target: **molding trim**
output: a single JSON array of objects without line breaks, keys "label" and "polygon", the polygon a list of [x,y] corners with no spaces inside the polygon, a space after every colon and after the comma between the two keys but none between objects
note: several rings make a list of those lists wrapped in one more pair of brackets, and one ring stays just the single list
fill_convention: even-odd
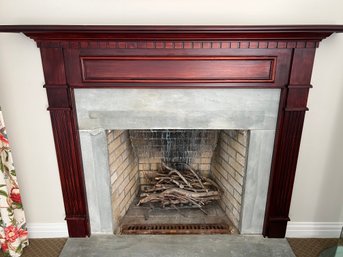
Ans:
[{"label": "molding trim", "polygon": [[319,238],[339,238],[343,226],[343,222],[288,222],[286,237],[294,237]]},{"label": "molding trim", "polygon": [[68,234],[68,230],[66,222],[62,222],[64,223],[29,223],[28,222],[27,227],[29,234],[29,238],[65,238],[69,237]]},{"label": "molding trim", "polygon": [[12,32],[16,33],[21,32],[36,40],[60,40],[65,39],[69,40],[108,39],[126,39],[130,40],[153,39],[165,39],[178,40],[186,37],[189,40],[207,40],[211,39],[224,40],[229,38],[238,40],[245,39],[261,39],[276,40],[280,39],[311,40],[321,40],[336,32],[343,32],[343,25],[299,25],[249,26],[162,26],[151,25],[149,26],[120,26],[98,25],[0,25],[0,32]]},{"label": "molding trim", "polygon": [[38,47],[43,47],[47,48],[52,47],[60,47],[78,49],[275,49],[282,48],[280,49],[289,48],[318,48],[320,40],[246,40],[224,41],[189,41],[177,40],[170,41],[160,40],[148,41],[144,40],[134,41],[121,41],[109,40],[85,41],[78,40],[62,41],[58,42],[54,41],[38,40]]}]

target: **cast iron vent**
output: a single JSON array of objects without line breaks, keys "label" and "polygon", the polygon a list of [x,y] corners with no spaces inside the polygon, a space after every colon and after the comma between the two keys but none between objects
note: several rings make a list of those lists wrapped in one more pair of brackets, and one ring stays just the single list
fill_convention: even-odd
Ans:
[{"label": "cast iron vent", "polygon": [[231,234],[231,229],[227,224],[221,223],[223,224],[137,224],[123,225],[121,228],[121,233],[124,234]]}]

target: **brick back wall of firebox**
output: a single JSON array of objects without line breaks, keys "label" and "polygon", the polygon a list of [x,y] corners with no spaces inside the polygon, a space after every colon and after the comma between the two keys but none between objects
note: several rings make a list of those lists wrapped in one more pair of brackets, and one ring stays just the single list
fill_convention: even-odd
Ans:
[{"label": "brick back wall of firebox", "polygon": [[130,136],[134,150],[138,156],[139,164],[139,173],[141,185],[149,183],[149,177],[153,176],[161,167],[161,161],[171,166],[180,170],[184,170],[183,163],[189,164],[194,170],[199,171],[203,176],[208,176],[210,172],[211,160],[217,143],[218,131],[214,130],[189,130],[130,130]]}]

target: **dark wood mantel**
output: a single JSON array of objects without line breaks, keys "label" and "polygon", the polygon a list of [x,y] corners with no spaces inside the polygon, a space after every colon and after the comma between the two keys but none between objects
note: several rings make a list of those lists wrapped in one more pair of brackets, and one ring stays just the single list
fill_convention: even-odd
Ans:
[{"label": "dark wood mantel", "polygon": [[135,39],[142,38],[152,38],[157,39],[178,38],[183,39],[187,38],[198,39],[226,39],[230,38],[243,39],[260,39],[264,38],[273,39],[316,39],[320,40],[336,32],[343,32],[343,25],[270,25],[258,26],[254,25],[226,26],[203,26],[199,25],[185,26],[162,26],[148,25],[134,26],[128,25],[124,26],[102,25],[0,25],[0,32],[20,32],[38,39],[101,39],[122,38],[122,37]]},{"label": "dark wood mantel", "polygon": [[281,26],[114,26],[74,25],[70,26],[52,25],[0,25],[0,32],[21,32],[36,41],[41,53],[43,67],[57,155],[68,229],[70,237],[82,237],[90,235],[89,220],[74,98],[74,88],[228,88],[279,88],[281,92],[280,104],[266,209],[263,235],[270,237],[284,237],[286,230],[298,155],[309,90],[315,51],[321,40],[337,32],[343,32],[343,25],[303,25]]}]

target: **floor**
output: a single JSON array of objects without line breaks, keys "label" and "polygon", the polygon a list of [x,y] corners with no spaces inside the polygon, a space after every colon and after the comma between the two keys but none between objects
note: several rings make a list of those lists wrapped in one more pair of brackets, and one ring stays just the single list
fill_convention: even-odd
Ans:
[{"label": "floor", "polygon": [[141,207],[136,205],[137,198],[130,206],[126,214],[123,218],[121,222],[122,225],[131,224],[203,224],[224,223],[229,225],[231,229],[231,233],[237,233],[237,230],[220,207],[218,203],[212,203],[203,207],[203,209],[206,213],[197,208],[186,208],[168,209],[168,210],[159,208],[152,209],[148,207]]},{"label": "floor", "polygon": [[187,235],[181,235],[177,236],[173,235],[147,235],[117,236],[96,236],[92,238],[84,239],[69,239],[66,244],[60,256],[61,257],[108,257],[112,256],[121,257],[158,257],[162,256],[167,257],[209,257],[207,256],[226,257],[295,257],[286,239],[266,239],[260,236],[248,236],[208,235],[197,235],[193,236]]},{"label": "floor", "polygon": [[[287,240],[293,251],[296,257],[333,257],[334,255],[329,255],[325,253],[332,253],[332,249],[336,249],[338,245],[343,248],[343,240],[338,241],[338,239],[328,238],[288,238]],[[67,240],[66,238],[58,238],[56,239],[30,239],[30,243],[29,247],[25,248],[22,257],[56,257],[60,256],[60,254]],[[3,255],[0,250],[0,257],[3,257]],[[94,251],[98,251],[97,248],[91,250]],[[213,257],[217,256],[216,254],[212,254]],[[88,239],[82,239],[87,242]],[[96,247],[100,247],[99,243]]]},{"label": "floor", "polygon": [[[343,239],[325,238],[287,238],[288,242],[293,250],[294,254],[298,257],[314,257],[323,256],[319,254],[326,252],[324,251],[330,249],[335,249],[338,245],[343,245]],[[327,257],[333,257],[336,255],[327,255]]]},{"label": "floor", "polygon": [[[67,240],[67,238],[50,238],[48,239],[31,239],[29,240],[29,244],[30,245],[25,248],[21,257],[58,257],[60,254]],[[0,257],[4,256],[0,249]]]}]

